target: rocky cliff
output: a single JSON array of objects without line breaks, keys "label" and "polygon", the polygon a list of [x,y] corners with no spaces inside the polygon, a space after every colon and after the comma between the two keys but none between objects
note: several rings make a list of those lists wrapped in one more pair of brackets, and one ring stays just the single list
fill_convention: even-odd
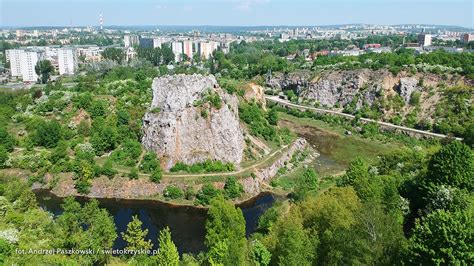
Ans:
[{"label": "rocky cliff", "polygon": [[[292,90],[298,97],[298,101],[333,108],[344,108],[348,106],[347,111],[353,113],[365,106],[371,107],[375,105],[383,115],[386,118],[396,114],[406,115],[419,107],[410,105],[410,100],[414,92],[418,93],[421,112],[417,112],[418,116],[424,118],[432,116],[436,105],[443,95],[442,88],[452,86],[467,84],[472,86],[472,81],[461,76],[451,75],[440,75],[429,73],[420,73],[412,74],[403,71],[395,76],[386,69],[379,70],[360,69],[356,70],[333,70],[320,72],[298,71],[289,74],[275,73],[266,80],[266,85],[272,89],[274,94],[279,94],[286,90]],[[403,100],[404,106],[397,109],[392,108]],[[395,101],[394,105],[390,104]]]},{"label": "rocky cliff", "polygon": [[145,148],[156,152],[161,159],[162,167],[168,169],[178,162],[189,164],[201,162],[207,159],[230,162],[238,166],[242,160],[245,144],[242,130],[239,124],[238,111],[238,98],[223,91],[219,86],[214,76],[192,75],[181,75],[166,76],[154,79],[152,87],[153,91],[153,98],[150,111],[146,113],[143,119],[143,134],[142,142]]}]

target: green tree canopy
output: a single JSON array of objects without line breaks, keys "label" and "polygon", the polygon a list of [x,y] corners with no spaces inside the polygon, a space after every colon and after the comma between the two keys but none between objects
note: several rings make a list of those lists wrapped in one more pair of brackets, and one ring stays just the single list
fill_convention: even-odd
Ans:
[{"label": "green tree canopy", "polygon": [[35,67],[35,71],[38,76],[39,76],[39,80],[42,84],[46,84],[49,80],[51,72],[55,71],[54,70],[54,68],[49,60],[41,60],[39,61],[38,61]]},{"label": "green tree canopy", "polygon": [[171,233],[168,227],[167,227],[160,231],[158,242],[159,242],[159,251],[156,257],[156,261],[158,265],[175,266],[179,266],[179,254],[177,249],[175,245],[172,240]]},{"label": "green tree canopy", "polygon": [[205,243],[209,251],[209,260],[215,263],[221,263],[225,265],[243,265],[247,260],[247,242],[245,236],[245,221],[241,210],[235,207],[230,203],[226,202],[222,196],[219,196],[212,199],[211,198],[210,207],[208,211],[208,218],[206,222],[206,232]]},{"label": "green tree canopy", "polygon": [[106,59],[112,60],[118,63],[121,63],[125,58],[125,53],[122,48],[118,48],[108,47],[110,48],[106,48],[102,53],[102,56]]},{"label": "green tree canopy", "polygon": [[148,233],[148,229],[142,230],[142,223],[139,219],[137,215],[134,215],[131,222],[128,223],[126,232],[122,232],[122,237],[127,243],[126,249],[134,251],[143,251],[150,250],[153,246],[150,240],[145,240]]},{"label": "green tree canopy", "polygon": [[412,237],[410,239],[409,252],[409,262],[422,265],[471,265],[474,261],[473,253],[474,247],[474,240],[473,236],[474,228],[474,218],[471,212],[456,212],[452,213],[444,210],[438,210],[417,221]]},{"label": "green tree canopy", "polygon": [[466,145],[458,141],[453,141],[444,146],[436,153],[431,158],[428,165],[427,181],[425,181],[425,185],[429,186],[436,185],[445,185],[463,188],[470,190],[474,189],[474,157],[471,149]]}]

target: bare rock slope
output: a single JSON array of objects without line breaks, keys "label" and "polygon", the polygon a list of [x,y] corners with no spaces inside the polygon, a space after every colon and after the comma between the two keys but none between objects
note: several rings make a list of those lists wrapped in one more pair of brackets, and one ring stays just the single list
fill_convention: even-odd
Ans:
[{"label": "bare rock slope", "polygon": [[169,169],[178,162],[189,164],[205,161],[207,159],[230,162],[238,166],[242,160],[245,144],[242,130],[239,124],[238,111],[238,98],[223,91],[219,86],[214,76],[192,75],[181,75],[166,76],[154,79],[152,87],[153,91],[153,98],[150,111],[146,113],[143,119],[143,134],[142,142],[145,148],[156,152],[161,159],[162,167]]}]

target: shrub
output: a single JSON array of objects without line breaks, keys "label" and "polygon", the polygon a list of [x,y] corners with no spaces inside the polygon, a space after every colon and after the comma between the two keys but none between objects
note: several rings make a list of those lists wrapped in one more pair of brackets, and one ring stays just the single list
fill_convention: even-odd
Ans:
[{"label": "shrub", "polygon": [[226,180],[224,188],[225,196],[228,199],[232,199],[240,197],[243,191],[243,187],[242,184],[238,183],[236,177],[230,177]]},{"label": "shrub", "polygon": [[155,171],[160,168],[159,162],[155,153],[151,152],[147,152],[144,156],[140,165],[140,170],[147,173],[151,173]]},{"label": "shrub", "polygon": [[133,167],[130,171],[129,175],[127,176],[131,179],[138,179],[138,169],[135,167]]},{"label": "shrub", "polygon": [[101,174],[106,176],[110,178],[114,177],[118,172],[113,168],[113,164],[111,160],[106,160],[104,164],[101,169]]},{"label": "shrub", "polygon": [[163,193],[164,193],[165,198],[173,199],[177,199],[182,198],[184,194],[181,188],[178,187],[174,185],[171,185],[166,187]]},{"label": "shrub", "polygon": [[32,139],[35,145],[43,146],[49,148],[55,147],[61,138],[61,125],[56,121],[44,121],[37,124],[36,129],[33,133]]},{"label": "shrub", "polygon": [[229,172],[234,170],[235,168],[233,164],[229,162],[225,163],[221,161],[205,160],[204,162],[198,163],[192,165],[188,165],[181,162],[176,163],[170,170],[172,172],[176,172],[183,171],[191,173],[198,173],[221,172]]},{"label": "shrub", "polygon": [[161,169],[156,169],[158,170],[153,171],[150,177],[150,181],[154,182],[155,183],[160,183],[160,182],[162,178],[162,173]]},{"label": "shrub", "polygon": [[221,192],[211,184],[209,182],[208,184],[204,184],[196,196],[196,203],[202,205],[208,205],[211,199],[221,194]]}]

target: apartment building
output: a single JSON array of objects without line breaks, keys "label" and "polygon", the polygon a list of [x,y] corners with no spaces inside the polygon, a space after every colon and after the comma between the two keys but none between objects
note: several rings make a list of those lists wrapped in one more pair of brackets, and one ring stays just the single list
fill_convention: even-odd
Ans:
[{"label": "apartment building", "polygon": [[11,77],[20,77],[26,82],[37,82],[38,76],[35,71],[35,67],[39,59],[39,55],[37,52],[18,49],[13,49],[5,51],[10,64]]},{"label": "apartment building", "polygon": [[73,75],[77,67],[76,63],[76,59],[75,52],[73,49],[69,48],[61,48],[63,49],[58,49],[58,54],[57,59],[58,57],[58,64],[59,74],[62,75]]}]

